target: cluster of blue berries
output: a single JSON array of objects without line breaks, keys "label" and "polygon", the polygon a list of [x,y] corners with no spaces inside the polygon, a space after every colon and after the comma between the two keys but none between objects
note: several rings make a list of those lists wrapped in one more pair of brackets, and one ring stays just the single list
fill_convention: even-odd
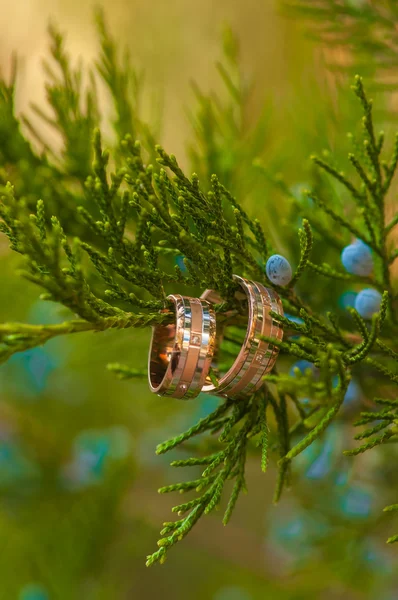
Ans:
[{"label": "cluster of blue berries", "polygon": [[[360,240],[356,240],[342,250],[341,260],[344,267],[348,273],[364,277],[372,274],[374,266],[372,252],[368,245]],[[280,286],[285,286],[289,284],[292,279],[292,269],[288,260],[283,255],[275,254],[268,258],[265,269],[267,277],[273,284]],[[373,314],[379,311],[382,298],[381,294],[376,290],[372,288],[367,288],[362,290],[356,295],[354,305],[359,314],[365,319],[371,319]]]},{"label": "cluster of blue berries", "polygon": [[[373,258],[371,250],[367,244],[360,240],[355,240],[354,242],[343,249],[341,256],[341,262],[348,273],[360,276],[368,276],[372,274],[374,266],[373,263]],[[381,304],[382,296],[378,291],[372,288],[365,288],[356,295],[354,306],[358,313],[365,319],[371,319],[374,314],[379,311]]]}]

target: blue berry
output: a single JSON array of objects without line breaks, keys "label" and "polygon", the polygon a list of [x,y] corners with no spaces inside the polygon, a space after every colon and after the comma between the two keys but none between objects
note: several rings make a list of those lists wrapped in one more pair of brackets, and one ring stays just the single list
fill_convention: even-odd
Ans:
[{"label": "blue berry", "polygon": [[289,373],[291,376],[295,375],[295,369],[298,369],[304,375],[308,368],[309,369],[314,372],[315,368],[314,364],[306,360],[302,359],[293,364],[290,369]]},{"label": "blue berry", "polygon": [[[311,186],[307,183],[303,182],[301,183],[297,183],[291,186],[290,188],[290,192],[293,197],[297,200],[302,202],[305,203],[307,202],[312,204],[314,202],[309,198],[308,197],[308,193],[306,193],[306,189],[307,191]],[[302,222],[300,222],[301,226]]]},{"label": "blue berry", "polygon": [[187,268],[185,263],[184,262],[184,256],[182,255],[178,255],[175,259],[175,264],[179,267],[183,274],[187,272]]},{"label": "blue berry", "polygon": [[284,316],[291,321],[297,324],[304,324],[304,322],[302,318],[290,314],[285,312]]},{"label": "blue berry", "polygon": [[20,600],[48,600],[48,596],[45,590],[41,586],[34,584],[27,584],[21,591],[19,597]]},{"label": "blue berry", "polygon": [[343,513],[355,517],[367,517],[371,511],[373,502],[373,498],[369,491],[356,486],[349,489],[345,495],[340,499],[340,508]]},{"label": "blue berry", "polygon": [[371,288],[367,288],[360,291],[357,296],[355,302],[355,308],[360,315],[365,319],[371,319],[374,314],[379,311],[381,304],[382,297],[380,293],[376,290]]},{"label": "blue berry", "polygon": [[346,291],[339,297],[338,302],[339,306],[344,309],[355,306],[355,300],[357,296],[357,292],[351,291]]},{"label": "blue berry", "polygon": [[[284,316],[291,321],[297,324],[301,324],[300,325],[304,324],[304,320],[299,317],[285,313],[285,315]],[[290,336],[291,341],[292,340],[295,340],[299,338],[301,336],[297,335],[294,335]]]},{"label": "blue berry", "polygon": [[321,479],[329,473],[332,467],[332,448],[329,443],[325,443],[324,447],[319,455],[316,460],[312,463],[308,469],[305,474],[306,478],[314,480]]},{"label": "blue berry", "polygon": [[285,286],[291,281],[292,277],[292,270],[290,264],[286,258],[280,255],[276,254],[271,256],[267,261],[266,266],[266,274],[269,280],[273,283],[280,286]]},{"label": "blue berry", "polygon": [[361,399],[361,389],[359,385],[355,380],[351,380],[347,388],[344,398],[344,408],[348,408],[349,406],[354,404]]},{"label": "blue berry", "polygon": [[361,276],[367,276],[371,274],[373,270],[373,259],[371,250],[365,243],[360,240],[356,240],[353,244],[346,246],[343,250],[341,256],[341,262],[348,273]]}]

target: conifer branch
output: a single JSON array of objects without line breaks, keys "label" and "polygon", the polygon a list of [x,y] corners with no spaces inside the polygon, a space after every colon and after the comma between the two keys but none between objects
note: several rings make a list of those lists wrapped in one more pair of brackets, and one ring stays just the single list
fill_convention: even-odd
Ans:
[{"label": "conifer branch", "polygon": [[[247,138],[242,117],[247,103],[246,86],[239,76],[237,46],[229,36],[225,61],[218,69],[228,93],[227,108],[196,90],[201,113],[195,119],[199,144],[193,159],[198,173],[188,174],[173,155],[154,143],[154,128],[144,124],[140,114],[141,79],[127,58],[123,60],[99,12],[100,57],[95,66],[101,82],[90,76],[86,87],[82,85],[83,66],[73,67],[62,36],[55,28],[51,29],[52,64],[46,64],[48,110],[34,106],[35,116],[62,135],[62,150],[57,151],[44,139],[40,141],[43,153],[37,155],[19,127],[22,120],[34,131],[28,118],[17,118],[14,105],[15,77],[9,84],[0,80],[0,139],[0,230],[21,260],[21,276],[41,289],[41,299],[59,303],[76,316],[71,320],[55,325],[28,325],[16,323],[0,324],[0,361],[64,334],[141,327],[172,323],[175,317],[166,298],[171,292],[198,295],[207,288],[218,290],[224,302],[215,306],[218,324],[235,326],[243,336],[247,325],[245,301],[238,300],[232,275],[236,273],[269,286],[263,267],[272,250],[267,230],[240,201],[248,192],[238,185],[235,170],[250,172],[267,123],[262,116]],[[284,341],[265,335],[261,339],[277,347],[287,360],[303,359],[312,364],[309,369],[267,373],[264,387],[248,399],[223,401],[214,412],[156,448],[161,455],[201,435],[218,436],[210,454],[172,461],[173,467],[202,469],[188,480],[163,486],[160,493],[196,492],[197,496],[173,507],[181,518],[163,525],[157,551],[148,557],[147,565],[165,561],[168,550],[188,535],[197,522],[220,505],[228,480],[233,484],[222,522],[228,523],[241,493],[246,490],[245,471],[248,452],[253,444],[261,448],[260,467],[265,472],[275,450],[280,462],[274,501],[278,501],[286,485],[294,458],[318,438],[339,414],[353,369],[359,378],[377,370],[386,386],[397,384],[397,308],[390,267],[397,253],[387,248],[387,238],[397,223],[396,216],[385,226],[385,200],[398,163],[398,137],[389,160],[384,160],[384,134],[376,135],[371,104],[360,78],[353,85],[363,110],[362,148],[350,157],[352,174],[341,173],[331,161],[314,157],[315,165],[343,187],[344,213],[319,186],[306,195],[319,207],[312,209],[314,236],[306,217],[300,232],[300,255],[294,276],[287,287],[274,286],[290,316],[270,315],[284,327]],[[304,286],[306,268],[321,289],[326,277],[348,283],[367,284],[384,293],[380,313],[374,316],[370,327],[355,310],[342,326],[333,311],[326,318]],[[366,442],[347,453],[357,454],[396,438],[397,403],[388,392],[385,398],[374,399],[381,411],[362,414],[357,423],[367,427],[355,437]],[[338,269],[338,253],[350,234],[366,242],[372,250],[377,266],[373,277],[355,277]],[[96,86],[103,84],[113,101],[116,146],[102,140]],[[121,379],[145,377],[145,370],[118,363],[107,365]],[[310,260],[311,251],[321,235],[331,252],[320,266]],[[226,332],[224,358],[233,360],[241,343],[237,332]],[[231,166],[224,166],[223,153],[235,141]],[[337,236],[328,231],[329,216],[336,225]],[[310,409],[300,400],[304,396],[311,399]]]}]

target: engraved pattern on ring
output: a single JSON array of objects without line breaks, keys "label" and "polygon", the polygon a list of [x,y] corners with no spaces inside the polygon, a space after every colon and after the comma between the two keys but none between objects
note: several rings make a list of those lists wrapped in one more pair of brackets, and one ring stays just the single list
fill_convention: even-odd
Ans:
[{"label": "engraved pattern on ring", "polygon": [[[249,396],[263,385],[262,377],[272,369],[274,365],[280,349],[275,345],[266,341],[259,339],[261,335],[281,340],[283,336],[283,330],[279,322],[269,315],[271,310],[283,315],[283,307],[278,295],[271,289],[266,288],[262,284],[244,279],[234,274],[234,279],[242,287],[246,294],[248,303],[248,324],[245,339],[235,361],[226,374],[220,377],[218,387],[211,384],[204,386],[203,391],[210,392],[220,395],[226,395],[231,398]],[[218,293],[211,290],[206,290],[202,296],[211,301],[220,301]]]},{"label": "engraved pattern on ring", "polygon": [[271,320],[269,315],[270,303],[268,296],[265,293],[265,288],[259,284],[250,281],[256,301],[258,313],[258,324],[256,328],[256,334],[253,340],[253,346],[254,350],[248,358],[253,358],[248,363],[245,376],[238,382],[230,392],[230,397],[235,397],[251,395],[256,390],[256,385],[261,379],[265,371],[268,362],[269,344],[257,337],[263,335],[270,335],[271,329]]},{"label": "engraved pattern on ring", "polygon": [[223,389],[223,393],[227,394],[231,397],[235,397],[239,392],[244,393],[247,383],[250,382],[254,372],[257,372],[259,364],[257,359],[260,342],[258,335],[262,333],[264,317],[263,310],[263,304],[259,295],[253,282],[245,282],[250,293],[250,297],[253,304],[253,313],[254,317],[252,325],[250,329],[249,344],[249,349],[244,363],[239,370],[237,375],[228,387]]},{"label": "engraved pattern on ring", "polygon": [[153,328],[152,339],[149,355],[148,373],[150,389],[159,395],[186,399],[195,397],[201,390],[206,377],[210,368],[215,346],[216,330],[216,323],[214,310],[209,302],[205,300],[174,295],[167,297],[174,303],[176,314],[174,325],[158,325]]},{"label": "engraved pattern on ring", "polygon": [[[245,339],[239,352],[236,360],[230,369],[220,379],[217,388],[217,394],[223,394],[226,387],[238,376],[241,369],[244,365],[247,356],[250,351],[251,345],[251,339],[253,336],[253,331],[256,325],[257,317],[254,295],[250,287],[246,287],[246,280],[238,276],[234,275],[234,279],[243,287],[248,297],[248,327],[245,335]],[[215,393],[216,387],[212,383],[204,386],[202,391]],[[204,294],[207,298],[212,292],[208,290]]]},{"label": "engraved pattern on ring", "polygon": [[[241,394],[246,395],[251,395],[262,384],[261,380],[266,370],[271,355],[270,344],[263,340],[258,340],[257,352],[251,365],[249,376],[245,381],[245,388],[241,385],[235,388],[233,392],[236,396]],[[269,314],[270,305],[270,301],[265,288],[259,284],[254,283],[256,297],[261,314],[261,329],[258,331],[259,335],[272,335],[272,321]],[[257,360],[260,355],[261,360]]]}]

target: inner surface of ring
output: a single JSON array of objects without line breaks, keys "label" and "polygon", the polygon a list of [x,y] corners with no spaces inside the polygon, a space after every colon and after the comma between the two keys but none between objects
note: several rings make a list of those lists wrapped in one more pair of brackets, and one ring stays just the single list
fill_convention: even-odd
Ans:
[{"label": "inner surface of ring", "polygon": [[[229,377],[233,369],[241,347],[244,345],[249,335],[249,305],[248,294],[239,283],[239,288],[235,292],[234,296],[241,306],[242,310],[242,314],[233,316],[221,325],[217,325],[217,333],[212,364],[213,374],[219,382]],[[213,290],[209,290],[201,296],[211,302],[220,303],[222,300],[219,294]],[[208,374],[205,385],[204,391],[209,391],[215,385]]]},{"label": "inner surface of ring", "polygon": [[149,367],[150,379],[152,386],[156,388],[161,384],[170,362],[171,362],[171,371],[174,372],[178,362],[181,350],[175,340],[176,334],[176,324],[170,324],[168,325],[156,325],[153,334],[153,340]]}]

